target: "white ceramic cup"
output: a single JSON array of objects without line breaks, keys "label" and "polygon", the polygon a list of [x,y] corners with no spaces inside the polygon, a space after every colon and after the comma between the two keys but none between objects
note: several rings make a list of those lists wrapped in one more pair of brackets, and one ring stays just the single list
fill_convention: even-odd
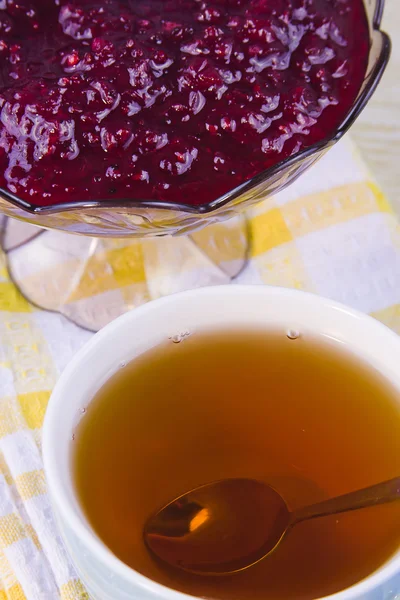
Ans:
[{"label": "white ceramic cup", "polygon": [[[43,452],[46,476],[56,518],[63,537],[78,572],[94,600],[188,600],[192,597],[162,586],[136,572],[118,559],[99,539],[89,525],[78,503],[71,475],[71,449],[73,432],[85,407],[105,381],[125,363],[172,336],[222,326],[279,327],[330,336],[347,344],[353,351],[380,370],[399,390],[400,404],[400,338],[386,327],[369,317],[326,299],[298,291],[262,286],[225,286],[196,290],[166,297],[147,304],[119,318],[100,331],[75,357],[63,373],[51,397],[44,426]],[[329,600],[394,600],[400,590],[400,548],[398,553],[387,561],[381,568],[359,583],[346,590],[331,596]]]}]

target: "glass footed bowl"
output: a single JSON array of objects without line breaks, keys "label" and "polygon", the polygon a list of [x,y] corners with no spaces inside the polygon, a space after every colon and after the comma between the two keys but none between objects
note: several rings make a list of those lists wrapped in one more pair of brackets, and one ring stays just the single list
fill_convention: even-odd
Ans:
[{"label": "glass footed bowl", "polygon": [[171,234],[178,235],[189,233],[232,217],[252,205],[281,190],[294,181],[342,137],[362,111],[373,93],[384,71],[390,57],[390,40],[386,34],[380,31],[380,24],[385,0],[364,0],[370,31],[370,50],[368,67],[363,84],[351,109],[337,128],[330,136],[271,167],[210,203],[195,207],[186,204],[147,201],[139,201],[120,199],[101,201],[86,201],[67,203],[46,207],[35,207],[0,187],[0,212],[7,216],[46,228],[99,237],[135,237],[139,238]]}]

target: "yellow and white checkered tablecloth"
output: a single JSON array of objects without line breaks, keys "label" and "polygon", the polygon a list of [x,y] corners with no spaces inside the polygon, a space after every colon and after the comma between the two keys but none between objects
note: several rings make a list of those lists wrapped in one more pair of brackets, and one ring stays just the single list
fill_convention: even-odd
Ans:
[{"label": "yellow and white checkered tablecloth", "polygon": [[[400,225],[387,200],[372,179],[348,139],[339,144],[297,182],[279,195],[266,201],[250,211],[249,216],[253,242],[251,260],[236,282],[294,287],[330,297],[373,315],[400,333]],[[54,524],[47,494],[41,455],[41,430],[47,403],[58,375],[72,356],[92,334],[77,327],[60,315],[36,309],[19,295],[8,275],[5,258],[0,255],[0,600],[82,600],[88,597],[69,561]],[[102,274],[101,286],[97,286],[91,270],[83,296],[94,296],[99,305],[113,294],[135,294],[142,301],[149,299],[153,283],[140,263],[140,242],[136,241],[128,249],[103,246],[109,254],[107,277]],[[201,265],[191,261],[182,267],[181,277],[187,282],[201,280]],[[52,263],[48,266],[56,278],[59,267]],[[132,252],[137,269],[131,270]],[[81,303],[85,298],[79,297],[71,301]],[[32,264],[41,257],[31,256]],[[381,598],[394,598],[393,594]]]}]

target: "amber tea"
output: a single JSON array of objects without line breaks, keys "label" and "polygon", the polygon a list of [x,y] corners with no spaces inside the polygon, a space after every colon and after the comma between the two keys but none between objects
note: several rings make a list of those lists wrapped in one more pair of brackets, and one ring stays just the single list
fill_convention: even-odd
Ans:
[{"label": "amber tea", "polygon": [[355,356],[339,342],[316,335],[288,335],[283,331],[223,331],[196,332],[177,343],[170,339],[139,357],[113,375],[89,405],[76,431],[73,460],[76,486],[82,507],[95,532],[122,561],[151,579],[192,596],[221,600],[310,600],[324,597],[353,585],[380,567],[398,549],[400,537],[400,502],[306,522],[293,529],[273,554],[245,572],[225,577],[200,577],[173,570],[152,559],[143,542],[143,528],[148,517],[172,499],[199,485],[223,478],[244,477],[265,481],[277,489],[292,509],[376,483],[400,475],[400,410],[396,391],[375,369]]}]

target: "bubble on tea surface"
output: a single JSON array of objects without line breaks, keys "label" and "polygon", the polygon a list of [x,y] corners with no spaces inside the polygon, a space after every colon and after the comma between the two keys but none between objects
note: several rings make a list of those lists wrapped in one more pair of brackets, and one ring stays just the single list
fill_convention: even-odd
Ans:
[{"label": "bubble on tea surface", "polygon": [[126,361],[121,361],[119,365],[119,368],[124,368],[126,365],[127,364]]},{"label": "bubble on tea surface", "polygon": [[80,410],[81,414],[85,414],[87,409],[84,407],[83,406]]},{"label": "bubble on tea surface", "polygon": [[190,336],[190,332],[187,330],[186,331],[179,333],[169,337],[170,340],[174,343],[179,343],[181,342],[189,336]]},{"label": "bubble on tea surface", "polygon": [[297,330],[293,329],[289,329],[286,334],[289,339],[291,340],[295,340],[299,338],[300,336],[300,332]]}]

